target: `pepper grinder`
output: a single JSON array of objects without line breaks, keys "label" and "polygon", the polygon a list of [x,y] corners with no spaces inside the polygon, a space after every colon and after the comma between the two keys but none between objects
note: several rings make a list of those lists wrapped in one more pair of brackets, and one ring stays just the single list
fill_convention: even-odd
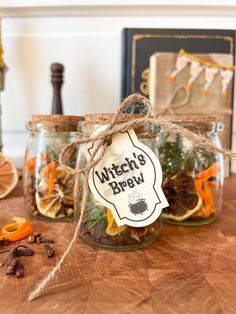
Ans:
[{"label": "pepper grinder", "polygon": [[51,64],[51,81],[53,88],[53,94],[52,109],[51,114],[63,114],[63,110],[61,98],[61,89],[63,82],[63,75],[64,67],[62,64],[58,63],[55,63]]}]

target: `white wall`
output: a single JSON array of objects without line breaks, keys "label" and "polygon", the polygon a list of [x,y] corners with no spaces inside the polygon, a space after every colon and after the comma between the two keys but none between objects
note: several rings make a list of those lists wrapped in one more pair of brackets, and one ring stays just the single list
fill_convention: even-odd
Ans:
[{"label": "white wall", "polygon": [[[65,83],[63,89],[64,110],[66,114],[82,114],[90,112],[114,112],[119,105],[121,85],[121,29],[126,27],[181,28],[218,28],[236,29],[236,7],[232,1],[227,1],[223,7],[218,7],[220,2],[214,1],[205,8],[203,1],[198,6],[196,0],[184,7],[184,1],[121,1],[119,6],[110,4],[111,1],[87,1],[85,8],[81,0],[65,1],[55,0],[47,1],[48,5],[42,5],[42,1],[31,0],[26,1],[0,0],[0,5],[3,9],[3,18],[2,29],[3,35],[4,57],[9,69],[6,76],[6,90],[2,93],[3,131],[4,151],[15,159],[20,166],[26,141],[25,122],[35,113],[49,113],[51,108],[52,89],[50,83],[50,76],[49,67],[52,62],[62,62],[65,66]],[[233,145],[236,151],[236,115],[235,113]],[[175,3],[170,7],[165,5]]]}]

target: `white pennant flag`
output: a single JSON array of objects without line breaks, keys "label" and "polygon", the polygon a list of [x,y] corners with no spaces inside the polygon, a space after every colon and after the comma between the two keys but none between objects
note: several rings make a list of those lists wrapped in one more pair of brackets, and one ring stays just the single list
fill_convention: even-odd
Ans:
[{"label": "white pennant flag", "polygon": [[192,87],[192,84],[195,80],[200,74],[204,68],[204,65],[196,61],[192,60],[191,63],[190,72],[190,76],[189,80],[187,84],[187,87],[190,91]]},{"label": "white pennant flag", "polygon": [[208,93],[209,86],[211,85],[213,81],[216,77],[218,72],[219,72],[219,69],[215,67],[213,67],[205,66],[205,81],[204,90],[204,94],[207,95]]},{"label": "white pennant flag", "polygon": [[169,78],[171,80],[175,80],[177,74],[178,74],[187,66],[190,61],[188,58],[181,54],[180,53],[177,57],[177,58],[174,71],[171,74]]},{"label": "white pennant flag", "polygon": [[229,96],[228,95],[227,90],[230,83],[233,77],[234,72],[232,71],[234,70],[220,70],[221,77],[222,83],[222,92],[225,97]]}]

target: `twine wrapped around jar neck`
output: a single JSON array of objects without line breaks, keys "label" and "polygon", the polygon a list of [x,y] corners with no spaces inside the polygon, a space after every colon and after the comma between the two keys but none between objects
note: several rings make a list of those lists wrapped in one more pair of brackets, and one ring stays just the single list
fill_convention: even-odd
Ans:
[{"label": "twine wrapped around jar neck", "polygon": [[[97,127],[104,125],[109,125],[110,122],[114,114],[115,113],[105,113],[101,114],[85,114],[84,119],[84,121],[80,122],[81,131],[83,135],[87,136],[91,136],[91,135]],[[156,138],[159,128],[155,125],[150,123],[146,123],[148,124],[138,126],[138,127],[134,128],[134,130],[138,138],[145,139],[150,138]],[[140,119],[145,117],[145,115],[143,114],[134,114],[120,113],[119,117],[117,121],[117,124],[122,124],[131,120],[135,120]]]}]

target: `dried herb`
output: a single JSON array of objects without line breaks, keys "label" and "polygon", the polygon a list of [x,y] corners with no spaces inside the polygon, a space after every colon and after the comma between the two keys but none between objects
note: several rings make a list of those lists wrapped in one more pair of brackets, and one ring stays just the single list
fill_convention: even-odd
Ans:
[{"label": "dried herb", "polygon": [[181,137],[177,134],[176,142],[174,142],[168,141],[169,135],[170,134],[165,134],[164,136],[163,134],[163,139],[161,145],[159,145],[159,154],[162,167],[163,175],[164,177],[169,176],[171,176],[175,174],[180,170],[185,159],[185,153],[183,152],[182,145]]},{"label": "dried herb", "polygon": [[[198,167],[200,167],[201,171],[205,170],[210,167],[213,163],[217,161],[216,156],[214,152],[210,152],[201,147],[194,145],[190,148],[185,146],[184,140],[182,136],[177,133],[174,142],[171,138],[170,132],[166,134],[164,134],[158,148],[159,152],[160,160],[164,177],[169,176],[175,175],[179,170],[192,171],[196,168],[196,172]],[[209,140],[211,140],[209,136],[205,135]]]}]

